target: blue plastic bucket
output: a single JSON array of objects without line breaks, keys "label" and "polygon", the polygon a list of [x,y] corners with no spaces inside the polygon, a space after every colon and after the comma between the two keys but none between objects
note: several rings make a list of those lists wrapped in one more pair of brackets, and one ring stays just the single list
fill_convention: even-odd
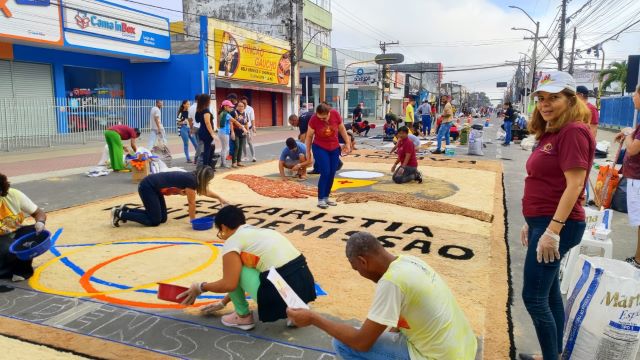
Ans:
[{"label": "blue plastic bucket", "polygon": [[26,261],[41,255],[49,250],[51,246],[51,232],[44,230],[38,234],[34,232],[25,235],[19,238],[12,243],[9,250],[10,252],[15,254],[18,259]]},{"label": "blue plastic bucket", "polygon": [[197,218],[192,220],[191,223],[193,230],[201,231],[208,230],[212,228],[214,223],[215,217],[200,217],[202,218]]}]

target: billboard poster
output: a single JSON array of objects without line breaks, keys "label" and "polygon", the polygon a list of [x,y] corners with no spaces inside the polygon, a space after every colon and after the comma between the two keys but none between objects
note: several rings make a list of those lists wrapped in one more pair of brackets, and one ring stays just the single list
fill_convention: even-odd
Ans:
[{"label": "billboard poster", "polygon": [[51,4],[49,0],[0,0],[0,38],[6,38],[25,41],[49,44],[62,45],[62,30],[60,18],[60,7],[56,4]]},{"label": "billboard poster", "polygon": [[214,36],[215,60],[218,77],[289,86],[292,67],[289,51],[285,48],[272,45],[263,40],[256,39],[229,31],[221,29],[214,29]]}]

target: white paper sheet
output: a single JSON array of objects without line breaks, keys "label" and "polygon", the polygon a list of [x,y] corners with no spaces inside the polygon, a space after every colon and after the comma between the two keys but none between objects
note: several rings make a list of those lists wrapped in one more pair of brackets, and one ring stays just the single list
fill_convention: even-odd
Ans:
[{"label": "white paper sheet", "polygon": [[267,276],[267,279],[272,282],[274,286],[289,308],[296,309],[309,309],[308,305],[303,302],[302,300],[282,277],[275,269],[274,267],[271,267]]}]

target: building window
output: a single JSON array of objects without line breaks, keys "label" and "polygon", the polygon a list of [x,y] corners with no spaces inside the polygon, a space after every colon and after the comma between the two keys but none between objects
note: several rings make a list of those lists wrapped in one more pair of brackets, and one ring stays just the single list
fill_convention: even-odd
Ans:
[{"label": "building window", "polygon": [[304,27],[304,37],[305,43],[310,41],[314,44],[330,48],[331,44],[330,30],[327,29],[313,22],[306,20]]},{"label": "building window", "polygon": [[315,4],[324,9],[330,12],[331,10],[331,0],[308,0],[312,3]]},{"label": "building window", "polygon": [[77,98],[87,97],[106,98],[120,98],[124,97],[123,77],[121,72],[117,71],[89,68],[69,66],[64,66],[65,90],[68,97]]}]

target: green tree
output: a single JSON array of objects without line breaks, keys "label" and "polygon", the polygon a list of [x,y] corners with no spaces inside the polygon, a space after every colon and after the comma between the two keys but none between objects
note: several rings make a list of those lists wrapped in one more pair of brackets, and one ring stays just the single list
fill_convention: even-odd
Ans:
[{"label": "green tree", "polygon": [[602,70],[599,75],[601,83],[602,91],[604,91],[608,88],[615,82],[619,82],[621,85],[621,95],[624,95],[626,84],[628,66],[626,60],[621,62],[614,62],[609,65],[607,69]]}]

